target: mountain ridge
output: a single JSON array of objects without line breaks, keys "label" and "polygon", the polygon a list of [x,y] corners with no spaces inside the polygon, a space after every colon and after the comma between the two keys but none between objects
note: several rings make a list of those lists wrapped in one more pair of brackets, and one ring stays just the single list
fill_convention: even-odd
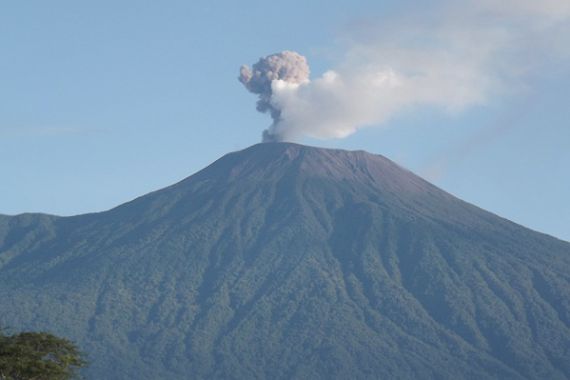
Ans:
[{"label": "mountain ridge", "polygon": [[243,149],[231,152],[224,155],[206,167],[171,185],[158,189],[137,197],[106,210],[91,212],[80,214],[65,216],[40,212],[28,212],[12,215],[0,214],[0,218],[12,218],[16,217],[20,218],[31,217],[68,218],[79,218],[86,217],[90,215],[98,215],[110,212],[118,208],[123,207],[151,195],[162,192],[175,187],[180,186],[201,173],[216,166],[216,165],[237,157],[243,156],[250,152],[258,150],[262,150],[266,152],[272,152],[274,156],[283,154],[291,159],[291,151],[297,151],[292,155],[296,155],[305,150],[316,151],[322,153],[342,154],[347,156],[351,156],[365,160],[378,159],[391,166],[399,169],[413,176],[419,182],[431,188],[444,193],[453,198],[461,202],[524,228],[567,243],[567,241],[548,233],[531,229],[521,224],[487,210],[481,208],[463,200],[452,194],[435,186],[413,172],[380,154],[376,154],[361,150],[348,150],[333,148],[314,147],[296,143],[282,142],[270,142],[268,143],[259,143]]},{"label": "mountain ridge", "polygon": [[267,143],[229,154],[188,178],[104,212],[67,217],[21,215],[0,220],[0,322],[19,328],[48,329],[74,339],[95,359],[87,374],[96,378],[186,378],[189,372],[197,378],[418,378],[569,378],[570,372],[570,244],[520,226],[453,197],[382,156],[282,143]]}]

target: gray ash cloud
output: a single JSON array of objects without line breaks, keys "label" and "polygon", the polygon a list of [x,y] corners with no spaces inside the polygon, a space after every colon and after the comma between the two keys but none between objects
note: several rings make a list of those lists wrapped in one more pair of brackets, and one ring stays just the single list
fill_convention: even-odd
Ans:
[{"label": "gray ash cloud", "polygon": [[247,65],[241,66],[239,80],[250,92],[258,95],[257,110],[263,113],[270,113],[273,120],[272,126],[263,132],[263,142],[274,141],[282,141],[283,137],[276,133],[276,127],[281,120],[281,107],[272,99],[273,93],[274,81],[278,80],[290,84],[297,85],[308,82],[310,71],[306,58],[298,53],[291,51],[283,51],[260,59],[251,68]]}]

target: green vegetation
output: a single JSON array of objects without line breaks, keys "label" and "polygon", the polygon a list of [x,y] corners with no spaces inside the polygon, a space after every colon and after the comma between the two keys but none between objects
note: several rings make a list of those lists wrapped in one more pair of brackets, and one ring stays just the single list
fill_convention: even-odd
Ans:
[{"label": "green vegetation", "polygon": [[103,213],[63,218],[35,215],[0,217],[0,323],[25,331],[49,331],[75,340],[94,361],[84,372],[86,378],[110,380],[199,379],[418,379],[563,379],[570,378],[570,244],[524,228],[461,201],[436,188],[384,158],[360,152],[332,151],[287,144],[263,144],[225,157],[186,180]]},{"label": "green vegetation", "polygon": [[12,335],[5,335],[0,330],[0,380],[64,380],[77,378],[77,371],[86,364],[82,355],[71,341],[43,332],[24,332]]}]

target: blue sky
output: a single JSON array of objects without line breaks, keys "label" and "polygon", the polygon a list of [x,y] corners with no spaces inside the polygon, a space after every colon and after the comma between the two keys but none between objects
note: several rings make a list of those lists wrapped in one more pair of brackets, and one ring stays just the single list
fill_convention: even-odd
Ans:
[{"label": "blue sky", "polygon": [[[144,194],[171,184],[199,170],[229,151],[245,148],[260,141],[261,132],[270,124],[270,118],[255,111],[255,98],[236,80],[240,65],[254,63],[259,57],[286,49],[298,51],[307,57],[314,77],[347,63],[347,55],[356,43],[374,50],[375,33],[384,33],[383,27],[393,28],[391,36],[405,33],[398,20],[436,20],[440,8],[423,9],[420,1],[294,1],[284,2],[176,1],[107,1],[89,2],[36,0],[4,3],[0,8],[0,141],[0,213],[41,212],[68,215],[105,210]],[[519,48],[516,62],[533,62],[533,69],[503,84],[483,101],[450,113],[437,106],[407,107],[380,124],[362,129],[343,139],[320,140],[308,137],[301,140],[305,144],[348,149],[362,149],[389,157],[460,198],[533,229],[570,241],[570,106],[570,75],[567,52],[560,49],[570,38],[564,27],[547,43],[537,44],[530,34],[522,34],[517,41]],[[512,57],[500,62],[501,74],[517,71]],[[558,0],[547,0],[554,8]]]}]

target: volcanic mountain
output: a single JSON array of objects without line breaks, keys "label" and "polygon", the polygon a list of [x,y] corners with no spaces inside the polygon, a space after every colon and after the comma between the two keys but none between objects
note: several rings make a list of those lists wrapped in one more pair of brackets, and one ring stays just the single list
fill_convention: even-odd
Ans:
[{"label": "volcanic mountain", "polygon": [[266,143],[226,155],[203,170],[178,183],[105,212],[69,217],[29,214],[0,217],[0,324],[13,329],[47,330],[74,340],[88,355],[91,364],[84,375],[94,379],[317,379],[436,378],[565,379],[570,377],[570,244],[525,228],[453,197],[385,158],[360,151],[329,150],[284,143]]}]

